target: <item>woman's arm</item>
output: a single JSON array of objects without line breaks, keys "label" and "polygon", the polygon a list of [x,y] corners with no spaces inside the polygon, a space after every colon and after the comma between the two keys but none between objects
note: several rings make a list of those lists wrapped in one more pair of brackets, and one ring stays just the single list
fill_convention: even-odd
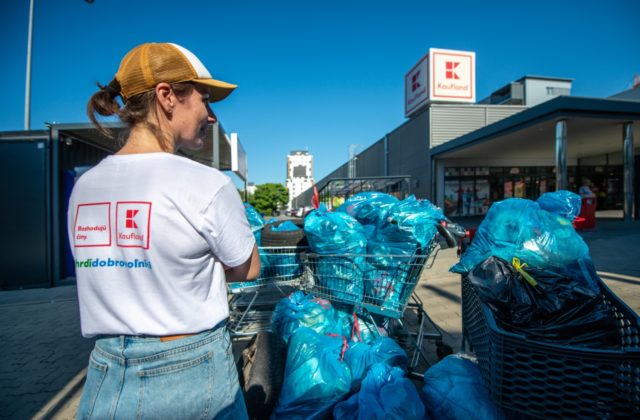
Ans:
[{"label": "woman's arm", "polygon": [[254,245],[251,256],[249,258],[246,262],[238,266],[229,268],[225,266],[226,282],[241,282],[255,279],[259,276],[260,270],[260,258],[257,245]]}]

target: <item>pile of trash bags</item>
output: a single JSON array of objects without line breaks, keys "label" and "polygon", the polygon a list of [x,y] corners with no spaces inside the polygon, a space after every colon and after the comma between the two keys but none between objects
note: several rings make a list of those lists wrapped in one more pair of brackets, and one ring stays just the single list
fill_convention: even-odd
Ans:
[{"label": "pile of trash bags", "polygon": [[318,285],[331,291],[333,297],[346,302],[357,303],[365,297],[376,304],[396,308],[403,303],[411,292],[406,286],[411,268],[410,260],[417,255],[425,256],[438,232],[436,226],[444,217],[442,211],[427,200],[418,200],[413,195],[403,200],[382,192],[363,192],[350,197],[332,213],[322,206],[305,217],[304,229],[311,251],[320,256],[315,267]]},{"label": "pile of trash bags", "polygon": [[424,405],[414,385],[405,375],[408,359],[406,353],[393,339],[381,335],[375,327],[369,326],[369,335],[361,334],[363,325],[367,323],[356,316],[335,308],[329,301],[297,291],[279,302],[274,310],[272,322],[274,332],[282,337],[288,344],[283,384],[278,401],[271,418],[301,419],[333,417],[337,419],[355,419],[373,416],[373,418],[424,418]]},{"label": "pile of trash bags", "polygon": [[544,194],[536,201],[514,198],[494,203],[477,231],[471,245],[451,271],[467,276],[482,302],[489,306],[499,326],[506,330],[521,333],[536,339],[549,340],[562,345],[609,347],[618,345],[613,315],[603,299],[599,279],[586,244],[571,224],[580,210],[581,198],[568,190]]},{"label": "pile of trash bags", "polygon": [[371,418],[376,419],[502,419],[501,413],[490,400],[478,367],[470,360],[458,355],[449,356],[427,370],[424,376],[424,384],[419,390],[406,374],[409,361],[405,351],[391,338],[374,328],[365,336],[362,326],[369,324],[354,313],[349,314],[325,300],[297,291],[278,302],[273,315],[272,324],[274,333],[280,335],[288,344],[283,383],[275,409],[271,415],[271,419],[308,419],[333,418],[338,420]]}]

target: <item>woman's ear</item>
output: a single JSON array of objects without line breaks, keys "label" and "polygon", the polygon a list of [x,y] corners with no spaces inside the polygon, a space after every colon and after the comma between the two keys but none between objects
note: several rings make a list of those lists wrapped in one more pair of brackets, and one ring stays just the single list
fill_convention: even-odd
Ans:
[{"label": "woman's ear", "polygon": [[162,82],[155,87],[155,91],[158,103],[167,114],[171,114],[175,105],[176,99],[173,91],[168,83]]}]

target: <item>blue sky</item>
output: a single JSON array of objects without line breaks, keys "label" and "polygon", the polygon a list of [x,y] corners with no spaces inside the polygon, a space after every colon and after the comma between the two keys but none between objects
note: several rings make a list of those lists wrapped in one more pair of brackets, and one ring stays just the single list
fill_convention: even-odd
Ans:
[{"label": "blue sky", "polygon": [[[213,107],[227,132],[237,132],[248,154],[249,180],[257,183],[284,182],[287,152],[306,148],[314,155],[315,177],[319,180],[347,160],[350,143],[367,147],[404,122],[404,76],[431,47],[476,51],[477,100],[485,97],[498,88],[527,74],[573,78],[573,96],[605,97],[629,88],[634,74],[640,73],[640,0],[529,1],[358,1],[310,0],[232,1],[96,0],[91,5],[82,0],[36,0],[32,68],[32,129],[45,129],[45,122],[86,122],[85,109],[87,99],[95,91],[95,82],[107,83],[116,72],[120,59],[131,47],[144,42],[176,42],[195,52],[215,77],[240,85],[229,98]],[[0,33],[4,98],[0,103],[0,131],[23,129],[28,10],[29,0],[5,0],[0,7]]]}]

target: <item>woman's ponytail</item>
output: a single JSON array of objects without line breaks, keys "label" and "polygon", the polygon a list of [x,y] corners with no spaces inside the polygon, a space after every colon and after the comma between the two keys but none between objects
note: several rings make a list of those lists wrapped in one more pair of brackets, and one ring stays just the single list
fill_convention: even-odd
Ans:
[{"label": "woman's ponytail", "polygon": [[98,130],[102,134],[108,138],[113,138],[112,132],[100,124],[97,118],[97,115],[104,116],[120,115],[120,105],[117,99],[120,94],[120,83],[114,78],[108,85],[104,86],[98,83],[99,90],[91,96],[87,105],[87,114],[91,122]]}]

